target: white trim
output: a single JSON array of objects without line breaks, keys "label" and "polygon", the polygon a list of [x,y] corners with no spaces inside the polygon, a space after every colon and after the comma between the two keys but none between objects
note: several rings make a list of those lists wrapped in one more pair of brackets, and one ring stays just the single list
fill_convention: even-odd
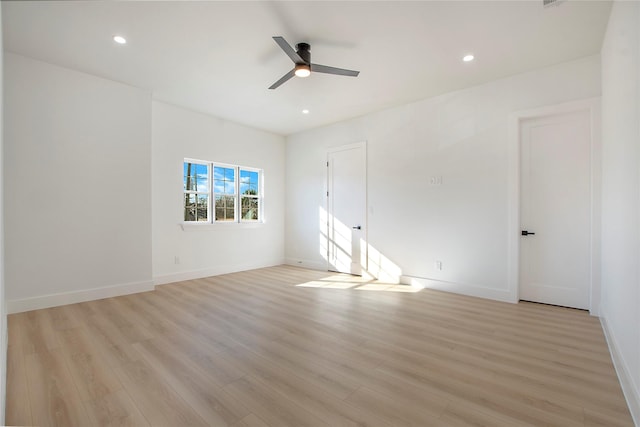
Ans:
[{"label": "white trim", "polygon": [[153,291],[154,287],[153,281],[142,281],[125,284],[102,287],[77,291],[66,292],[13,300],[7,300],[7,312],[11,314],[40,309],[53,307],[77,303],[142,292]]},{"label": "white trim", "polygon": [[246,264],[231,266],[221,266],[204,269],[186,271],[156,276],[152,279],[155,286],[178,282],[197,279],[225,274],[258,269],[263,268],[276,266],[284,264],[282,258],[271,262],[267,262],[256,264]]},{"label": "white trim", "polygon": [[359,148],[365,148],[366,150],[366,141],[360,141],[362,142],[357,142],[355,143],[337,146],[328,147],[327,149],[327,153],[329,153],[343,151]]},{"label": "white trim", "polygon": [[640,389],[635,383],[633,378],[630,374],[629,367],[620,351],[613,334],[609,328],[606,320],[606,316],[601,316],[600,321],[612,358],[613,364],[615,369],[625,398],[635,425],[640,426]]},{"label": "white trim", "polygon": [[219,230],[224,227],[243,228],[258,228],[264,226],[264,221],[245,221],[240,223],[233,221],[227,221],[207,222],[201,221],[203,222],[183,222],[179,224],[182,230],[186,232],[199,231],[208,231]]},{"label": "white trim", "polygon": [[419,288],[426,288],[470,296],[494,300],[512,303],[517,302],[512,300],[510,291],[497,289],[474,285],[430,279],[426,278],[406,275],[400,276],[400,284],[408,285]]},{"label": "white trim", "polygon": [[591,204],[592,208],[591,217],[591,258],[590,313],[596,317],[600,311],[600,206],[601,200],[600,191],[601,171],[600,98],[590,98],[556,105],[510,113],[508,121],[508,201],[507,246],[508,250],[507,263],[507,278],[509,298],[509,302],[517,302],[519,298],[519,272],[520,218],[519,206],[520,198],[520,125],[523,120],[581,111],[589,111],[591,124]]},{"label": "white trim", "polygon": [[285,264],[296,267],[303,268],[311,269],[321,271],[327,271],[327,262],[320,262],[312,260],[301,259],[293,258],[285,258]]}]

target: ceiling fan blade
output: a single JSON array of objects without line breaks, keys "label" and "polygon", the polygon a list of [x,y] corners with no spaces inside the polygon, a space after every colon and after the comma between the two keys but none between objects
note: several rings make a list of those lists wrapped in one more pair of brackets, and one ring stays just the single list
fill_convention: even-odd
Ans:
[{"label": "ceiling fan blade", "polygon": [[273,39],[290,58],[293,62],[297,64],[302,63],[306,63],[296,52],[290,44],[281,36],[273,36]]},{"label": "ceiling fan blade", "polygon": [[350,70],[339,68],[322,65],[316,64],[311,64],[311,71],[314,72],[324,73],[331,74],[356,77],[359,75],[359,71]]},{"label": "ceiling fan blade", "polygon": [[287,73],[271,86],[270,85],[269,89],[275,89],[290,79],[295,75],[295,69],[293,69]]}]

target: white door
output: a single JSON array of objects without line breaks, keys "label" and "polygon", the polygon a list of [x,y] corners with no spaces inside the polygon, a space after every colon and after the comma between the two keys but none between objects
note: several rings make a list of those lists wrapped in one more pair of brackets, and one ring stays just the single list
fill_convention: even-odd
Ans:
[{"label": "white door", "polygon": [[327,208],[328,216],[328,270],[357,275],[361,275],[366,266],[367,258],[365,233],[366,225],[366,155],[364,144],[356,144],[332,149],[328,153],[327,165],[328,175]]},{"label": "white door", "polygon": [[520,239],[520,299],[583,309],[589,309],[591,280],[591,173],[590,160],[591,146],[590,115],[588,111],[584,111],[524,120],[520,128],[521,156],[521,178],[520,211],[522,235]]}]

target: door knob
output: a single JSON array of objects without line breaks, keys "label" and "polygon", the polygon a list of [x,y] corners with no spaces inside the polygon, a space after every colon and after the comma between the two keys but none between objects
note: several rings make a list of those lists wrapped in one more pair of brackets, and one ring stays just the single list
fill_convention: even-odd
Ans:
[{"label": "door knob", "polygon": [[353,226],[352,228],[354,229],[361,230],[361,226],[359,225],[357,226]]},{"label": "door knob", "polygon": [[522,236],[533,235],[535,235],[535,232],[530,232],[526,230],[522,230],[521,233]]}]

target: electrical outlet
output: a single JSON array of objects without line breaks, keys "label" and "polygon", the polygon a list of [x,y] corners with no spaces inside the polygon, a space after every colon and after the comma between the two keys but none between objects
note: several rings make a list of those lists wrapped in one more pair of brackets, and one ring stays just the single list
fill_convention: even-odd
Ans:
[{"label": "electrical outlet", "polygon": [[436,261],[435,262],[435,266],[436,270],[442,271],[442,262],[438,260]]},{"label": "electrical outlet", "polygon": [[442,176],[431,176],[429,182],[431,186],[438,186],[442,185]]},{"label": "electrical outlet", "polygon": [[180,258],[179,256],[175,256],[174,259],[174,264],[179,265],[180,263]]}]

